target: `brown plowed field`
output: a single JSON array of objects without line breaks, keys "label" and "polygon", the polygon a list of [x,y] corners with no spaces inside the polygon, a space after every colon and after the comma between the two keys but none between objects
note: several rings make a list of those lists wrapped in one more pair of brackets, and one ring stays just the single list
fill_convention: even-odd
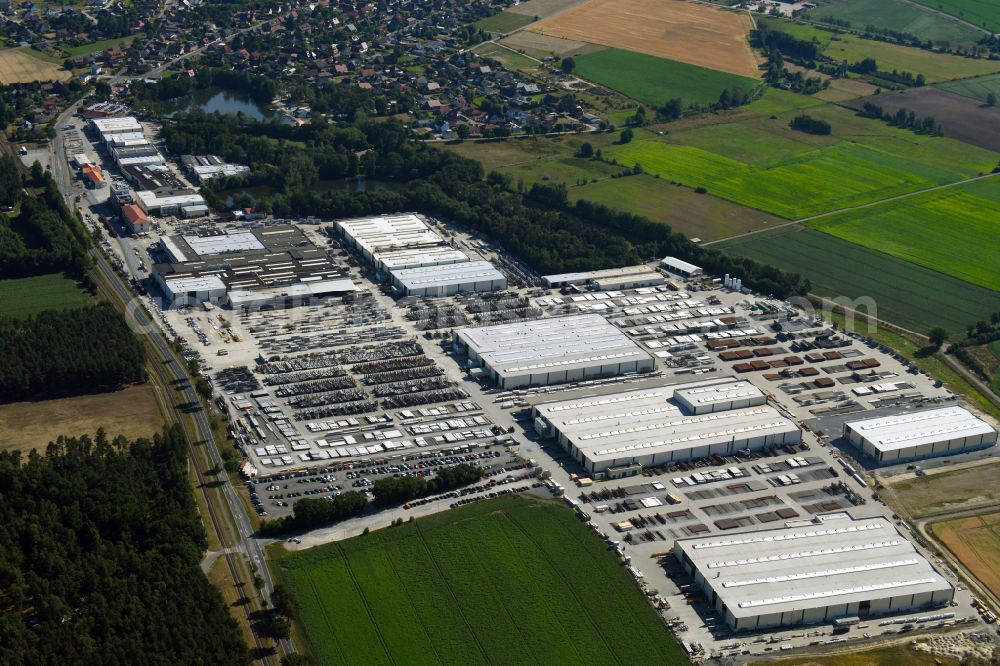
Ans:
[{"label": "brown plowed field", "polygon": [[730,73],[751,77],[759,77],[758,61],[748,42],[748,35],[751,25],[749,16],[676,0],[589,0],[530,26],[530,30],[553,36],[653,55]]},{"label": "brown plowed field", "polygon": [[995,595],[1000,595],[1000,518],[1000,514],[995,513],[934,523],[931,528],[940,541],[966,566],[973,575]]}]

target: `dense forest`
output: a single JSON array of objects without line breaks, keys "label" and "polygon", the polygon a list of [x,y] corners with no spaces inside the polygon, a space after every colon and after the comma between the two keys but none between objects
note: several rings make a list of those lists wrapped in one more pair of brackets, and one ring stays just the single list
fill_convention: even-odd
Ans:
[{"label": "dense forest", "polygon": [[[249,185],[266,185],[274,192],[257,200],[260,208],[279,217],[315,216],[331,218],[416,210],[470,228],[500,242],[511,252],[542,273],[595,269],[627,265],[670,254],[703,266],[708,273],[741,275],[747,287],[782,298],[808,291],[809,283],[798,276],[696,245],[666,225],[586,201],[571,203],[563,186],[536,185],[527,188],[498,173],[485,174],[480,163],[413,140],[409,129],[397,121],[359,121],[349,125],[335,125],[317,117],[310,124],[296,127],[194,111],[165,124],[162,133],[167,148],[174,153],[217,154],[226,160],[251,165],[252,175],[245,179],[212,181],[204,191],[212,206],[225,209],[224,190]],[[318,186],[321,180],[360,176],[396,183],[396,187],[362,193],[329,193]]]},{"label": "dense forest", "polygon": [[0,158],[0,205],[15,209],[0,217],[0,278],[21,277],[59,271],[64,271],[79,279],[84,277],[87,268],[86,249],[88,245],[87,232],[81,223],[67,208],[52,177],[36,163],[22,181],[19,169],[12,158]]},{"label": "dense forest", "polygon": [[249,664],[249,654],[237,626],[218,593],[198,567],[207,543],[191,491],[183,432],[176,426],[148,441],[107,440],[100,431],[95,438],[61,438],[43,455],[0,451],[0,664],[107,665],[111,666],[238,665]]},{"label": "dense forest", "polygon": [[142,346],[121,315],[109,303],[64,311],[48,310],[28,319],[0,318],[0,402],[105,391],[143,380],[144,353]]}]

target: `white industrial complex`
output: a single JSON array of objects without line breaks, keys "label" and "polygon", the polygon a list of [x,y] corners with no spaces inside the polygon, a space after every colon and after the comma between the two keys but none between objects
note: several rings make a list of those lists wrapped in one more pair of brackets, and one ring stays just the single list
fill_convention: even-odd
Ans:
[{"label": "white industrial complex", "polygon": [[453,295],[458,293],[494,291],[507,289],[507,278],[488,261],[467,261],[466,262],[393,270],[391,274],[394,285],[406,296],[436,297]]},{"label": "white industrial complex", "polygon": [[764,404],[764,396],[745,382],[729,382],[722,383],[668,386],[664,385],[539,404],[534,407],[535,427],[540,434],[553,437],[591,474],[612,477],[634,474],[640,468],[716,455],[731,455],[737,452],[798,443],[802,437],[799,428],[775,409]]},{"label": "white industrial complex", "polygon": [[997,443],[997,430],[962,407],[952,406],[943,408],[911,412],[896,415],[849,422],[844,425],[844,437],[868,456],[881,464],[892,464],[942,455],[947,455],[991,446]]},{"label": "white industrial complex", "polygon": [[954,595],[954,588],[884,516],[855,520],[842,513],[835,518],[771,530],[676,540],[674,553],[713,606],[733,630],[753,630],[807,624],[819,624],[853,616],[862,618],[948,605]]},{"label": "white industrial complex", "polygon": [[653,358],[601,315],[587,314],[455,330],[454,341],[457,348],[467,353],[470,361],[481,366],[499,388],[512,388],[527,386],[542,386],[631,373],[650,372],[655,367]]},{"label": "white industrial complex", "polygon": [[542,277],[542,281],[545,286],[552,288],[587,285],[600,290],[630,289],[657,286],[665,284],[666,279],[662,274],[646,265],[640,265],[620,268],[548,275]]},{"label": "white industrial complex", "polygon": [[449,296],[459,293],[503,290],[507,288],[507,277],[487,261],[469,257],[466,253],[452,247],[419,217],[413,214],[346,220],[337,223],[337,229],[351,248],[359,252],[364,260],[371,263],[380,277],[388,277],[395,288],[404,296],[431,297]]}]

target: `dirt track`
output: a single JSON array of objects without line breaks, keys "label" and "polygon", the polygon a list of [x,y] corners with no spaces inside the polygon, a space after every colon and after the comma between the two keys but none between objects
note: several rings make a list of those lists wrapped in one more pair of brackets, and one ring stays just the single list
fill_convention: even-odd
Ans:
[{"label": "dirt track", "polygon": [[628,50],[666,58],[749,77],[759,77],[758,62],[748,43],[748,34],[752,24],[748,16],[676,0],[590,0],[530,26],[530,30],[553,36]]}]

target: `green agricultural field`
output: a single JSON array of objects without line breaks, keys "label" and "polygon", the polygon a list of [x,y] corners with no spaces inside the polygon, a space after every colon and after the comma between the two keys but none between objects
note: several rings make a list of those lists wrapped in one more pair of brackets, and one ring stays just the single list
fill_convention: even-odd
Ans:
[{"label": "green agricultural field", "polygon": [[681,664],[688,660],[612,553],[569,510],[556,504],[512,496],[480,503],[360,537],[292,554],[272,548],[278,574],[298,601],[301,630],[318,664],[642,663]]},{"label": "green agricultural field", "polygon": [[86,305],[90,300],[80,289],[75,281],[57,273],[24,278],[6,279],[0,280],[0,315],[22,318],[32,315],[47,309],[67,309]]},{"label": "green agricultural field", "polygon": [[878,318],[921,333],[934,326],[941,326],[955,334],[964,332],[967,325],[1000,310],[1000,293],[980,287],[868,248],[798,225],[789,225],[779,229],[725,241],[712,246],[731,253],[744,256],[804,275],[811,280],[813,292],[827,297],[844,296],[853,299],[867,296],[876,300]]},{"label": "green agricultural field", "polygon": [[125,50],[132,42],[142,34],[119,38],[115,38],[94,42],[72,47],[60,47],[72,57],[91,54],[118,46]]},{"label": "green agricultural field", "polygon": [[492,33],[505,34],[526,26],[534,21],[534,17],[506,11],[480,20],[475,23],[476,27]]},{"label": "green agricultural field", "polygon": [[1000,238],[997,232],[997,222],[1000,218],[1000,181],[994,177],[839,214],[823,218],[810,224],[815,229],[996,291],[1000,291]]},{"label": "green agricultural field", "polygon": [[680,98],[685,106],[717,102],[722,90],[739,87],[749,93],[760,83],[756,80],[644,54],[609,48],[585,54],[575,58],[576,64],[575,74],[583,78],[605,86],[637,100],[658,106],[673,98]]},{"label": "green agricultural field", "polygon": [[607,178],[621,172],[623,168],[592,160],[574,157],[564,157],[559,159],[531,162],[512,166],[502,167],[497,170],[510,176],[516,181],[523,180],[525,184],[530,185],[534,183],[561,183],[572,186],[595,179]]},{"label": "green agricultural field", "polygon": [[1000,62],[930,52],[922,49],[869,40],[845,33],[837,33],[809,25],[776,19],[760,19],[770,23],[773,27],[805,40],[817,39],[821,45],[822,53],[828,57],[853,63],[869,57],[875,58],[879,70],[890,72],[894,69],[924,75],[928,83],[971,77],[1000,71]]},{"label": "green agricultural field", "polygon": [[752,102],[744,108],[759,114],[768,116],[775,115],[789,111],[805,109],[826,104],[823,100],[813,96],[799,94],[772,87],[768,87],[760,98]]},{"label": "green agricultural field", "polygon": [[995,74],[953,81],[937,84],[938,88],[978,100],[985,103],[989,94],[992,93],[1000,100],[1000,73]]},{"label": "green agricultural field", "polygon": [[619,163],[629,166],[639,163],[647,172],[694,187],[705,187],[708,192],[729,200],[790,219],[795,219],[871,202],[959,179],[958,174],[943,167],[919,164],[900,156],[854,143],[841,143],[775,160],[752,165],[699,148],[650,140],[615,147],[612,153]]},{"label": "green agricultural field", "polygon": [[921,39],[939,42],[961,43],[978,41],[982,36],[982,32],[965,25],[956,20],[913,4],[904,0],[822,0],[818,7],[808,13],[808,19],[817,20],[829,17],[849,21],[854,29],[862,29],[870,25],[915,35]]},{"label": "green agricultural field", "polygon": [[995,0],[915,0],[921,4],[959,17],[966,21],[986,28],[995,33],[1000,31],[1000,4]]}]

